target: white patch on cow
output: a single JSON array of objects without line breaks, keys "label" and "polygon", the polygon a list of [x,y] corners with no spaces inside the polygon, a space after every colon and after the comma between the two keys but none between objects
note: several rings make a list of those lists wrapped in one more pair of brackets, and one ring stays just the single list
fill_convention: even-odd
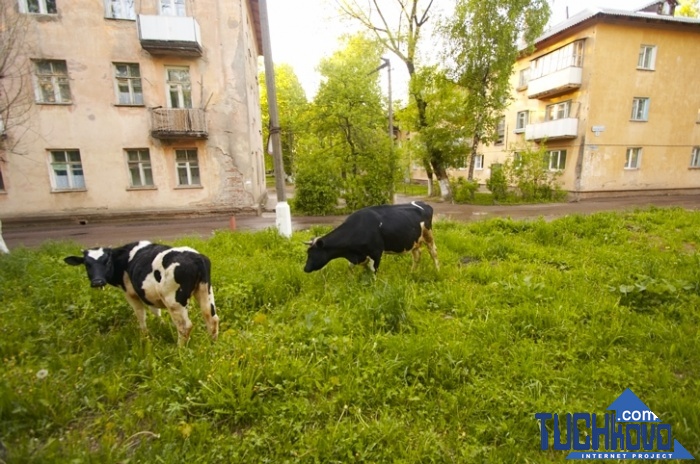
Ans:
[{"label": "white patch on cow", "polygon": [[139,241],[139,243],[130,251],[129,256],[129,262],[133,260],[135,256],[138,252],[139,251],[145,247],[151,244],[151,242],[149,241]]},{"label": "white patch on cow", "polygon": [[[166,268],[163,264],[164,257],[168,254],[174,252],[187,252],[198,253],[195,249],[188,247],[175,247],[164,251],[155,256],[151,264],[152,270],[146,277],[141,285],[147,299],[152,302],[154,306],[163,308],[166,307],[165,301],[169,299],[173,299],[172,295],[179,289],[179,285],[175,279],[175,269],[181,264],[176,262]],[[155,275],[158,271],[160,275],[160,281],[156,280]]]},{"label": "white patch on cow", "polygon": [[103,248],[98,248],[96,249],[92,249],[88,250],[87,255],[90,258],[94,260],[99,260],[105,253]]},{"label": "white patch on cow", "polygon": [[419,205],[414,201],[412,201],[411,204],[416,207],[422,210],[424,210],[424,208]]}]

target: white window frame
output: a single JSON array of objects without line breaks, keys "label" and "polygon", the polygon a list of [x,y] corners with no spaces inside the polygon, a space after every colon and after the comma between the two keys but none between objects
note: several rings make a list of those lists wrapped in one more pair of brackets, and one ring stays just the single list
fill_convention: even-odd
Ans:
[{"label": "white window frame", "polygon": [[[34,60],[34,68],[33,77],[35,89],[35,102],[43,104],[71,104],[72,102],[67,64],[65,60]],[[47,99],[44,90],[48,90],[50,87],[54,101]],[[41,64],[49,64],[51,69],[47,72],[40,70]],[[59,62],[63,66],[58,66]]]},{"label": "white window frame", "polygon": [[545,106],[545,121],[551,121],[568,118],[570,114],[572,105],[572,101],[570,100],[565,101]]},{"label": "white window frame", "polygon": [[[142,79],[141,81],[140,67],[138,63],[113,63],[113,67],[115,80],[115,88],[117,103],[119,105],[144,106]],[[120,90],[122,86],[126,87],[127,93]],[[125,73],[120,74],[120,68],[125,68]],[[127,101],[122,101],[122,96],[128,96]]]},{"label": "white window frame", "polygon": [[584,45],[584,40],[577,40],[547,54],[539,57],[531,61],[529,79],[532,80],[552,74],[558,71],[572,67],[583,67]]},{"label": "white window frame", "polygon": [[528,87],[530,72],[530,68],[529,67],[519,70],[519,74],[518,89],[524,89]]},{"label": "white window frame", "polygon": [[0,192],[6,192],[4,180],[3,173],[2,169],[0,169]]},{"label": "white window frame", "polygon": [[153,176],[153,172],[149,149],[147,148],[142,148],[138,149],[124,149],[129,174],[130,188],[150,188],[155,187]]},{"label": "white window frame", "polygon": [[179,16],[183,17],[186,16],[186,9],[185,0],[159,0],[159,14],[166,16]]},{"label": "white window frame", "polygon": [[655,62],[657,51],[657,47],[654,45],[649,45],[641,44],[638,58],[637,69],[648,70],[655,70]]},{"label": "white window frame", "polygon": [[700,146],[696,146],[692,148],[691,155],[690,168],[700,168]]},{"label": "white window frame", "polygon": [[496,145],[501,145],[505,143],[505,139],[506,123],[505,117],[502,117],[497,124],[496,131],[496,135],[497,137],[494,143]]},{"label": "white window frame", "polygon": [[547,153],[548,169],[551,171],[563,171],[566,167],[566,163],[567,151],[563,149],[548,150]]},{"label": "white window frame", "polygon": [[647,97],[634,97],[633,102],[631,117],[631,121],[636,121],[647,122],[649,114],[650,99]]},{"label": "white window frame", "polygon": [[[30,14],[38,14],[53,15],[58,14],[57,7],[57,0],[19,0],[19,8],[21,13]],[[30,11],[29,3],[35,4],[39,11]],[[52,11],[51,12],[49,6]]]},{"label": "white window frame", "polygon": [[474,169],[477,170],[483,170],[484,168],[484,155],[482,154],[476,154],[475,157],[475,165]]},{"label": "white window frame", "polygon": [[[49,155],[50,173],[52,189],[56,191],[85,190],[85,178],[80,151],[76,149],[70,149],[62,150],[49,150],[48,155]],[[58,171],[65,171],[65,175],[59,175]],[[62,159],[57,158],[60,155]]]},{"label": "white window frame", "polygon": [[516,116],[516,120],[515,133],[520,133],[525,132],[527,124],[529,123],[529,110],[525,110],[517,112]]},{"label": "white window frame", "polygon": [[104,0],[105,8],[105,16],[106,18],[122,20],[136,20],[135,1],[133,0]]},{"label": "white window frame", "polygon": [[626,150],[625,164],[624,169],[627,170],[637,170],[640,168],[643,151],[641,147],[631,147]]},{"label": "white window frame", "polygon": [[178,187],[184,187],[201,186],[201,174],[198,157],[198,152],[196,148],[191,148],[189,149],[175,149],[175,155],[176,177]]},{"label": "white window frame", "polygon": [[[170,66],[166,68],[166,98],[169,108],[192,108],[192,93],[191,78],[189,70],[189,67],[184,67]],[[171,79],[176,76],[171,74],[171,71],[185,72],[187,76],[187,80]],[[175,102],[174,97],[177,99]]]}]

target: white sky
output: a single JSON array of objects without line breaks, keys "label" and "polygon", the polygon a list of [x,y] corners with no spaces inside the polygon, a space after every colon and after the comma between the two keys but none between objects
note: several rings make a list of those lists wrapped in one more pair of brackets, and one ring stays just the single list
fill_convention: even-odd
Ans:
[{"label": "white sky", "polygon": [[[321,59],[330,55],[339,48],[338,38],[343,34],[353,32],[356,25],[340,18],[334,0],[267,0],[273,61],[277,64],[284,63],[291,65],[305,90],[309,101],[313,98],[320,82],[320,76],[316,70]],[[549,24],[555,24],[566,19],[566,11],[571,16],[588,7],[601,5],[609,8],[630,9],[649,2],[643,0],[551,0],[552,10],[552,18]],[[394,100],[406,100],[408,74],[403,63],[388,53],[387,56],[392,61],[392,94]],[[383,70],[381,84],[384,94],[388,89],[385,72]]]}]

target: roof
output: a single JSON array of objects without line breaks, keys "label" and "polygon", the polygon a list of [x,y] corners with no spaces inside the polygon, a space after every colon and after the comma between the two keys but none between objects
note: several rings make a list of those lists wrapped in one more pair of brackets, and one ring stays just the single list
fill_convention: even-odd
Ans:
[{"label": "roof", "polygon": [[637,19],[652,20],[660,22],[682,24],[696,24],[700,26],[700,19],[675,16],[660,15],[656,13],[644,12],[642,10],[650,6],[660,2],[660,0],[647,2],[639,8],[632,10],[622,10],[618,9],[597,7],[585,9],[570,18],[551,27],[535,40],[534,44],[538,44],[564,31],[594,18],[607,16],[624,18]]}]

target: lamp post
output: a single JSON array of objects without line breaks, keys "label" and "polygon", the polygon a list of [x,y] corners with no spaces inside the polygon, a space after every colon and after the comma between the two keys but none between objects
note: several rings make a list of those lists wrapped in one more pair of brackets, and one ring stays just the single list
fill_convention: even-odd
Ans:
[{"label": "lamp post", "polygon": [[377,72],[385,68],[387,69],[388,77],[388,123],[389,125],[388,132],[392,149],[393,151],[393,114],[392,91],[391,66],[389,58],[380,57],[381,59],[384,62],[371,73]]}]

